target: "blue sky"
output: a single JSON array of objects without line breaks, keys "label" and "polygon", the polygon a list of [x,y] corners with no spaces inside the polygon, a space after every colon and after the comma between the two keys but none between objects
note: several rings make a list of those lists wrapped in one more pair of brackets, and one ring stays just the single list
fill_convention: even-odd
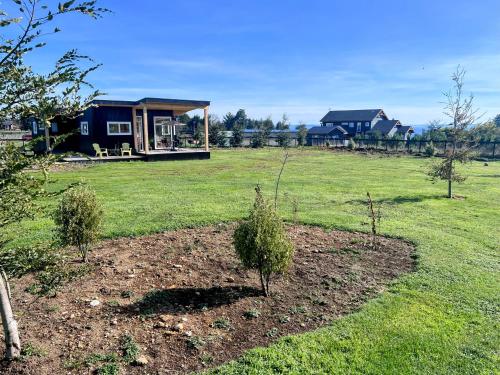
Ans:
[{"label": "blue sky", "polygon": [[489,118],[500,112],[500,0],[418,0],[414,1],[392,0],[307,0],[268,1],[258,0],[101,0],[102,4],[115,12],[96,22],[77,15],[56,22],[64,31],[48,39],[49,45],[37,58],[38,66],[43,67],[69,48],[77,48],[104,66],[91,77],[94,84],[115,99],[136,99],[146,96],[212,100],[211,112],[220,115],[243,107],[251,117],[266,117],[270,115],[277,121],[285,111],[293,122],[316,123],[330,109],[384,108],[388,115],[409,124],[424,124],[430,120],[443,118],[441,107],[442,92],[450,87],[450,75],[459,63],[467,70],[466,90],[474,93],[477,105]]}]

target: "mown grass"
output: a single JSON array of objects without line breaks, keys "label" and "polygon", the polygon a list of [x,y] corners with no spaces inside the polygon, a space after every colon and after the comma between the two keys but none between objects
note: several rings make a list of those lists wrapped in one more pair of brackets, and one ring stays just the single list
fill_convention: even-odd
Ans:
[{"label": "mown grass", "polygon": [[[292,196],[298,200],[298,218],[303,223],[360,231],[369,231],[365,197],[368,190],[382,210],[381,230],[384,234],[408,239],[417,245],[418,270],[394,283],[389,290],[354,314],[338,320],[329,327],[306,334],[282,339],[270,347],[252,350],[238,360],[213,371],[221,374],[314,373],[480,374],[498,373],[500,284],[499,280],[500,216],[500,163],[474,162],[467,167],[468,181],[456,187],[456,193],[465,196],[464,200],[447,200],[445,183],[432,184],[424,177],[428,159],[408,157],[390,157],[328,152],[306,149],[293,151],[282,178],[279,211],[288,220],[292,219]],[[57,180],[52,189],[80,180],[91,184],[105,205],[105,237],[134,236],[164,230],[237,220],[245,215],[254,197],[253,187],[259,182],[271,198],[281,158],[281,150],[214,151],[211,160],[150,163],[111,163],[71,172],[58,172],[53,175]],[[50,217],[27,223],[13,229],[14,244],[24,244],[50,238],[52,225]]]}]

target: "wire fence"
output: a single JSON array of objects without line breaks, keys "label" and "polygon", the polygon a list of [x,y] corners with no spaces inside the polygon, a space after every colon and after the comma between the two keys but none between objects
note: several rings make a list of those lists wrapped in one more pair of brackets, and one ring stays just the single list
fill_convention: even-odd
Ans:
[{"label": "wire fence", "polygon": [[[447,140],[412,140],[382,139],[363,138],[354,140],[354,149],[359,150],[368,150],[386,152],[398,152],[412,154],[427,154],[431,153],[438,156],[443,155],[452,148],[452,142]],[[496,141],[481,141],[479,142],[460,142],[457,144],[458,148],[468,147],[472,147],[478,156],[492,159],[499,158],[500,150],[498,145],[500,142]],[[348,147],[349,143],[349,139],[336,138],[324,136],[308,136],[303,146],[342,148]],[[262,146],[279,147],[282,145],[276,137],[269,137],[262,142]],[[287,146],[292,147],[300,146],[300,143],[296,137],[291,137]],[[224,142],[220,142],[219,147],[230,147],[231,143],[231,137],[226,137]],[[252,147],[252,139],[245,138],[240,146],[244,147]]]}]

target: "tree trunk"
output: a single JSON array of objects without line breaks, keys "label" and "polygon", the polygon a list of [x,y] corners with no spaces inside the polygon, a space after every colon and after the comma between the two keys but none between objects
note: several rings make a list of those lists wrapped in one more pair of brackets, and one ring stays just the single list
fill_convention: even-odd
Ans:
[{"label": "tree trunk", "polygon": [[264,278],[263,274],[261,270],[259,270],[260,278],[261,285],[262,291],[265,297],[269,296],[268,295],[268,294],[264,280]]},{"label": "tree trunk", "polygon": [[4,333],[6,350],[5,353],[5,358],[10,361],[20,357],[21,353],[21,346],[19,336],[17,323],[13,316],[10,294],[10,289],[7,278],[4,272],[1,270],[0,285],[0,312]]},{"label": "tree trunk", "polygon": [[448,179],[448,198],[452,198],[452,183],[451,179]]}]

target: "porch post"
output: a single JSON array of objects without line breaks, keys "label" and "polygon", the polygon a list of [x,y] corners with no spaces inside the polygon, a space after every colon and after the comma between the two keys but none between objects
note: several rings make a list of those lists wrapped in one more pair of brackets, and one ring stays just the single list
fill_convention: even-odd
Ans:
[{"label": "porch post", "polygon": [[148,125],[148,121],[147,108],[145,105],[143,108],[143,134],[144,150],[145,154],[149,154],[149,144]]},{"label": "porch post", "polygon": [[208,132],[209,128],[208,123],[208,112],[209,108],[208,106],[204,108],[204,129],[205,147],[205,151],[209,152],[209,136]]},{"label": "porch post", "polygon": [[137,128],[137,121],[136,123],[137,116],[136,109],[134,106],[132,109],[132,118],[133,132],[132,130],[134,141],[134,148],[136,151],[137,152],[139,150],[137,136],[137,131],[136,126]]}]

